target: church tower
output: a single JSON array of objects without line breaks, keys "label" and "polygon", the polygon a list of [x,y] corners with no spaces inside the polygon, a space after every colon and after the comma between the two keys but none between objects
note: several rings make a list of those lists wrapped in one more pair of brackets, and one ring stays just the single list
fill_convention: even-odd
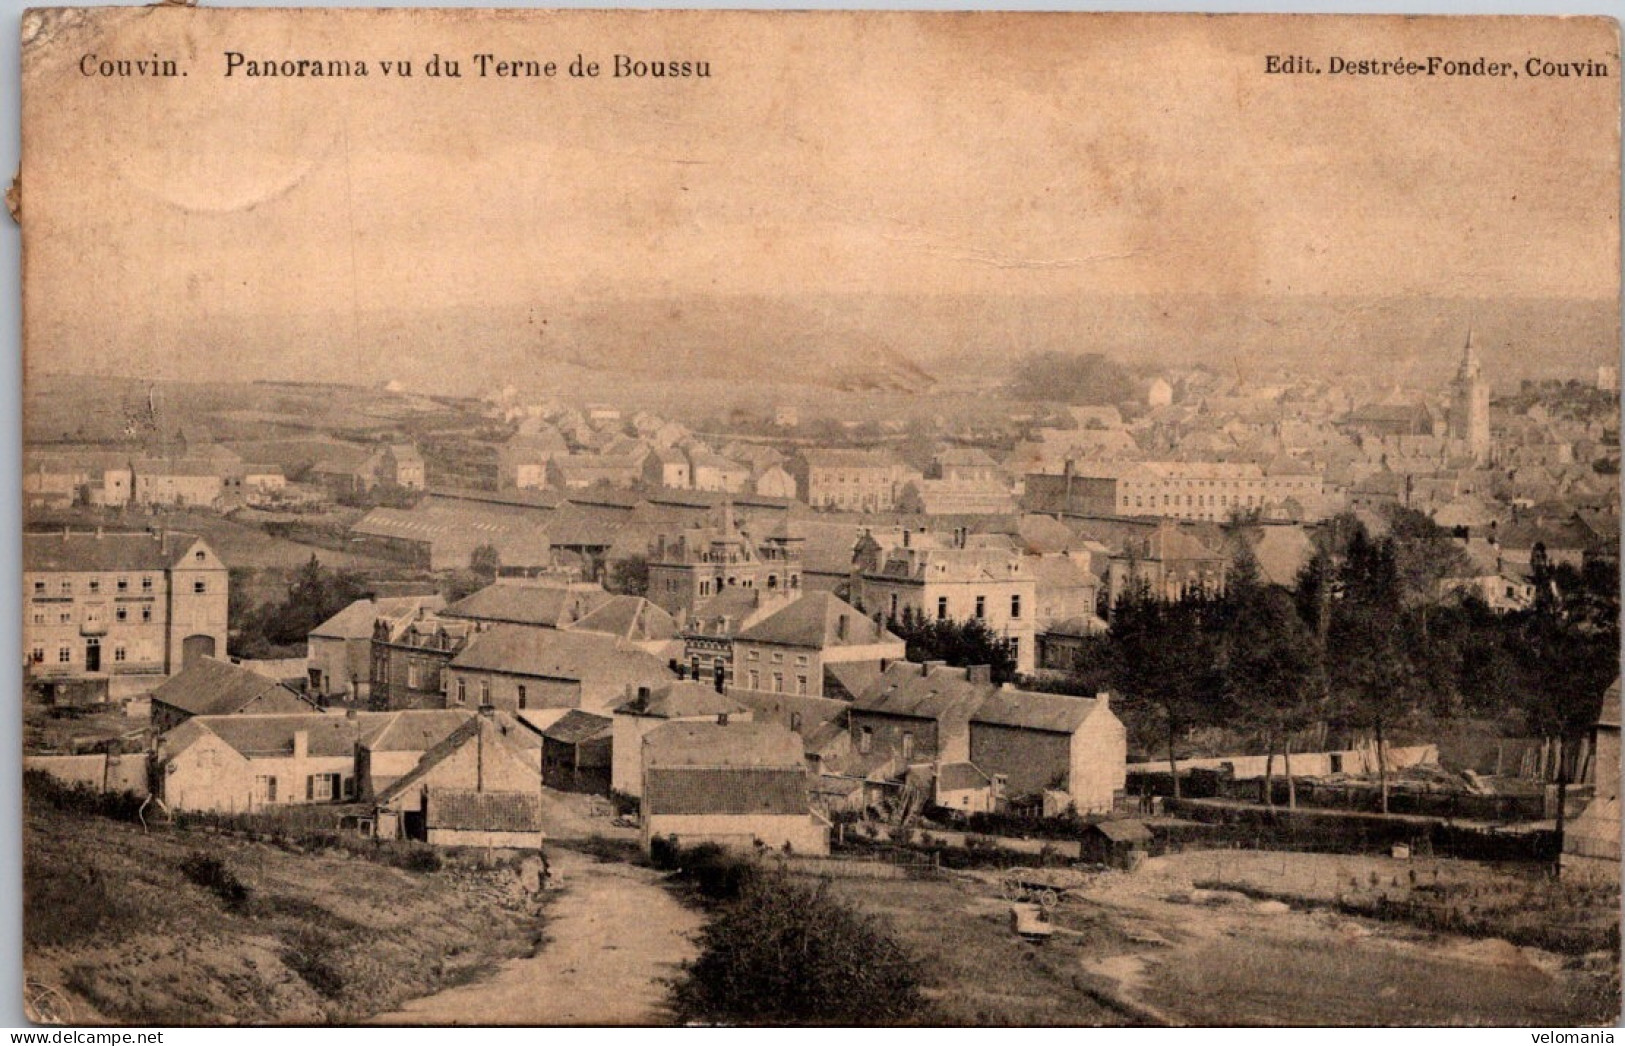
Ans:
[{"label": "church tower", "polygon": [[1474,333],[1470,328],[1453,386],[1450,416],[1450,436],[1461,443],[1477,464],[1488,464],[1491,451],[1489,415],[1490,386],[1482,375]]}]

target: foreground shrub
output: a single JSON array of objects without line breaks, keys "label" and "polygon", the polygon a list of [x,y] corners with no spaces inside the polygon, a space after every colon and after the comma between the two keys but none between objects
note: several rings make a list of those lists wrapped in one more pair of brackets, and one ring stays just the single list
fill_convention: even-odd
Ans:
[{"label": "foreground shrub", "polygon": [[221,859],[201,852],[194,852],[179,862],[179,871],[189,880],[195,884],[211,891],[229,907],[240,908],[246,904],[250,891]]},{"label": "foreground shrub", "polygon": [[923,1010],[919,967],[878,920],[857,913],[828,893],[827,885],[805,886],[783,875],[759,873],[747,879],[736,899],[721,908],[700,936],[700,956],[686,966],[684,978],[673,988],[674,1008],[683,1021],[754,1025],[896,1025],[919,1018]]}]

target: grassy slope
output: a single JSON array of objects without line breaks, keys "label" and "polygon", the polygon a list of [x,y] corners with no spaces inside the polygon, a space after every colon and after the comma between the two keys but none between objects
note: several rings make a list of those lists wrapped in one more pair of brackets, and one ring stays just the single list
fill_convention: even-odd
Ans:
[{"label": "grassy slope", "polygon": [[[31,803],[25,815],[25,968],[29,979],[69,993],[75,1023],[123,1022],[158,1025],[198,1023],[348,1023],[474,976],[502,960],[531,952],[538,938],[539,920],[527,910],[508,873],[455,870],[419,875],[348,856],[293,854],[268,846],[203,835],[144,833],[137,827],[98,818],[78,818]],[[179,863],[197,849],[218,855],[250,889],[249,902],[234,909],[178,872]]]}]

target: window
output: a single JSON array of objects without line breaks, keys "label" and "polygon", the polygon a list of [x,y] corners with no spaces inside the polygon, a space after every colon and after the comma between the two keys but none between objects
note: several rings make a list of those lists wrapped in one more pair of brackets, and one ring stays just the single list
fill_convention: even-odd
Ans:
[{"label": "window", "polygon": [[144,593],[150,593],[153,589],[153,578],[150,576],[143,576],[141,580],[141,588]]},{"label": "window", "polygon": [[479,689],[480,691],[480,702],[482,706],[490,704],[491,690],[489,680],[481,680]]},{"label": "window", "polygon": [[255,778],[255,792],[260,801],[266,803],[277,803],[277,779],[273,776],[262,775]]},{"label": "window", "polygon": [[198,579],[193,582],[193,590],[195,594],[205,594],[207,591],[207,581],[203,579]]},{"label": "window", "polygon": [[129,587],[129,577],[119,577],[116,581],[116,591],[120,593],[128,592]]},{"label": "window", "polygon": [[42,612],[35,612],[33,615],[33,624],[38,625],[45,625],[45,614]]},{"label": "window", "polygon": [[72,655],[71,648],[67,646],[60,646],[58,652],[58,663],[70,663]]},{"label": "window", "polygon": [[127,657],[127,652],[125,646],[117,646],[114,650],[114,654],[113,661],[122,663],[126,661]]},{"label": "window", "polygon": [[974,616],[980,620],[985,617],[986,601],[986,597],[981,595],[975,596],[975,605]]},{"label": "window", "polygon": [[407,687],[413,689],[418,689],[422,687],[421,666],[416,663],[409,663],[407,669]]},{"label": "window", "polygon": [[152,608],[149,606],[143,606],[141,614],[141,619],[143,623],[149,623],[152,619]]},{"label": "window", "polygon": [[194,560],[200,563],[205,561],[205,553],[201,550],[197,550],[194,554]]},{"label": "window", "polygon": [[750,649],[747,654],[747,660],[754,662],[759,660],[760,656],[760,651],[756,649]]},{"label": "window", "polygon": [[31,660],[35,663],[43,663],[45,656],[45,652],[43,646],[33,646],[31,653]]},{"label": "window", "polygon": [[912,732],[904,731],[902,734],[902,756],[905,761],[913,757],[914,751],[914,736]]},{"label": "window", "polygon": [[936,612],[937,620],[946,620],[948,617],[948,601],[947,597],[940,597],[937,599]]},{"label": "window", "polygon": [[702,580],[699,586],[699,594],[702,596],[706,596],[710,594],[710,581]]},{"label": "window", "polygon": [[91,594],[97,594],[100,592],[101,584],[99,578],[91,578],[88,583],[88,589]]},{"label": "window", "polygon": [[70,611],[63,611],[59,613],[59,624],[70,624],[72,621],[72,615]]},{"label": "window", "polygon": [[776,651],[772,654],[771,659],[774,664],[782,664],[784,661],[784,657],[783,653],[779,651]]},{"label": "window", "polygon": [[756,690],[760,689],[760,673],[754,669],[748,672],[749,689]]},{"label": "window", "polygon": [[801,695],[808,695],[808,678],[805,674],[797,675],[797,693]]},{"label": "window", "polygon": [[782,672],[775,672],[773,675],[773,688],[775,693],[782,693],[784,690],[784,676]]},{"label": "window", "polygon": [[340,784],[340,774],[316,774],[307,777],[307,801],[330,801],[336,797]]},{"label": "window", "polygon": [[802,715],[798,712],[792,712],[790,718],[790,728],[792,731],[799,732],[802,726]]},{"label": "window", "polygon": [[356,779],[353,777],[345,777],[343,780],[343,791],[345,799],[351,799],[355,798],[357,790],[356,785]]},{"label": "window", "polygon": [[115,617],[116,621],[122,623],[128,621],[128,608],[124,606],[120,606],[115,609]]},{"label": "window", "polygon": [[808,665],[809,661],[808,655],[798,655],[795,660],[796,667],[805,667]]},{"label": "window", "polygon": [[1019,662],[1020,652],[1020,641],[1019,637],[1011,637],[1008,642],[1009,644],[1009,650],[1012,660]]},{"label": "window", "polygon": [[866,726],[861,728],[859,740],[859,749],[861,754],[867,754],[871,752],[873,744],[873,728]]},{"label": "window", "polygon": [[63,580],[60,584],[60,591],[62,595],[72,595],[73,587],[71,580]]},{"label": "window", "polygon": [[527,687],[522,684],[517,687],[517,692],[518,708],[523,709],[527,708]]},{"label": "window", "polygon": [[466,680],[459,678],[456,684],[456,698],[458,705],[466,704]]},{"label": "window", "polygon": [[35,581],[33,584],[33,588],[35,596],[44,596],[46,591],[46,583],[43,581]]}]

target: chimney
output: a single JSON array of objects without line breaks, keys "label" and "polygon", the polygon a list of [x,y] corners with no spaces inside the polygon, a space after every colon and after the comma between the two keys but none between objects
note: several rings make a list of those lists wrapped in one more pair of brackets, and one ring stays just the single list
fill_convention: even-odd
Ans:
[{"label": "chimney", "polygon": [[942,660],[927,660],[921,664],[921,673],[922,677],[928,677],[936,670],[946,667],[946,661]]},{"label": "chimney", "polygon": [[293,735],[293,759],[297,762],[307,760],[308,754],[309,730],[296,730]]},{"label": "chimney", "polygon": [[966,677],[968,682],[980,684],[991,684],[991,666],[987,664],[967,666]]},{"label": "chimney", "polygon": [[99,542],[103,537],[103,529],[99,524],[95,529],[95,537]]},{"label": "chimney", "polygon": [[1101,707],[1109,709],[1110,703],[1110,695],[1109,691],[1102,690],[1097,692],[1095,698]]},{"label": "chimney", "polygon": [[842,613],[838,615],[836,623],[836,638],[840,641],[845,641],[848,636],[848,614]]},{"label": "chimney", "polygon": [[637,687],[636,696],[640,703],[647,703],[651,695],[651,688],[646,685],[641,685]]}]

